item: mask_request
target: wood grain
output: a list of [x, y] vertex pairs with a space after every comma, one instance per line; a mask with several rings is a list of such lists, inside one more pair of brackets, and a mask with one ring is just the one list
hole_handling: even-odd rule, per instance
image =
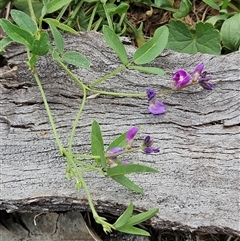
[[[240, 105], [239, 101], [240, 81], [240, 51], [224, 56], [215, 56], [202, 54], [190, 55], [177, 53], [167, 50], [150, 65], [163, 68], [167, 74], [160, 77], [126, 70], [97, 87], [105, 91], [144, 92], [148, 87], [159, 91], [172, 88], [172, 74], [180, 67], [192, 72], [198, 63], [203, 61], [215, 84], [215, 89], [211, 91], [204, 90], [200, 87], [193, 87], [159, 98], [167, 105], [167, 114], [155, 117], [147, 112], [148, 102], [144, 99], [111, 97], [102, 95], [95, 99], [88, 100], [76, 132], [74, 143], [74, 150], [79, 153], [90, 153], [90, 125], [95, 118], [100, 124], [106, 144], [110, 142], [115, 136], [135, 125], [141, 126], [141, 132], [135, 141], [140, 143], [145, 135], [151, 135], [162, 152], [158, 155], [147, 155], [137, 153], [128, 157], [131, 161], [147, 164], [158, 169], [160, 173], [154, 174], [133, 175], [129, 177], [144, 188], [145, 193], [141, 195], [130, 192], [116, 183], [95, 173], [87, 173], [86, 177], [97, 211], [119, 215], [132, 199], [138, 211], [159, 206], [160, 212], [151, 222], [152, 226], [158, 229], [165, 228], [190, 231], [197, 230], [211, 233], [220, 232], [240, 235], [239, 214], [239, 177]], [[6, 66], [0, 69], [0, 132], [1, 166], [0, 170], [1, 182], [0, 209], [10, 212], [17, 211], [21, 212], [30, 211], [41, 212], [75, 210], [89, 210], [84, 191], [74, 191], [74, 181], [66, 181], [65, 174], [66, 161], [60, 154], [56, 146], [53, 135], [38, 88], [25, 63], [25, 49], [17, 45], [12, 45], [8, 50], [6, 57], [10, 67], [17, 66], [19, 70], [5, 76]], [[49, 57], [42, 57], [38, 64], [38, 70], [62, 143], [67, 146], [70, 130], [77, 111], [81, 103], [82, 93], [77, 86]], [[71, 70], [85, 83], [89, 83], [120, 66], [119, 60], [105, 43], [101, 34], [91, 32], [77, 36], [65, 36], [67, 50], [78, 50], [90, 59], [92, 64], [90, 69], [81, 69], [70, 66]], [[135, 48], [126, 46], [130, 58]]]

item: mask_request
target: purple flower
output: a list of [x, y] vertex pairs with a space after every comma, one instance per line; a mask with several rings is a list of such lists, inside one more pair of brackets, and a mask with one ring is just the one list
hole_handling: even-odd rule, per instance
[[184, 87], [190, 83], [192, 78], [190, 74], [186, 71], [182, 69], [179, 70], [174, 74], [173, 79], [175, 82], [175, 88]]
[[149, 101], [151, 101], [154, 97], [155, 99], [156, 93], [155, 91], [151, 89], [147, 89], [146, 92], [147, 92], [148, 100]]
[[186, 71], [182, 69], [178, 70], [174, 75], [173, 79], [175, 82], [175, 88], [184, 87], [190, 83], [193, 82], [199, 83], [204, 89], [211, 90], [214, 88], [214, 84], [208, 81], [211, 79], [211, 76], [207, 76], [207, 72], [202, 70], [204, 69], [204, 63], [202, 62], [196, 66], [196, 67], [192, 75], [192, 76]]
[[127, 165], [131, 163], [131, 162], [127, 160], [124, 160], [120, 163], [123, 165]]
[[146, 91], [147, 93], [149, 104], [148, 110], [153, 114], [155, 115], [162, 114], [166, 112], [166, 108], [164, 104], [161, 102], [157, 100], [156, 99], [156, 93], [155, 91], [151, 89], [147, 89]]
[[155, 153], [159, 153], [161, 151], [157, 148], [146, 147], [145, 149], [144, 147], [144, 152], [147, 154]]
[[204, 68], [204, 63], [202, 62], [198, 64], [195, 69], [192, 75], [192, 80], [194, 81], [198, 81], [199, 78]]
[[116, 159], [117, 155], [113, 155], [111, 154], [116, 154], [123, 151], [125, 149], [121, 147], [116, 147], [109, 149], [107, 152], [107, 154], [110, 154], [109, 159], [113, 160]]
[[152, 148], [153, 141], [150, 136], [146, 136], [143, 143], [143, 151], [148, 154], [155, 153], [157, 153], [161, 151], [157, 148]]
[[126, 138], [127, 144], [127, 149], [131, 149], [132, 147], [133, 140], [135, 136], [138, 131], [138, 127], [134, 126], [127, 132]]

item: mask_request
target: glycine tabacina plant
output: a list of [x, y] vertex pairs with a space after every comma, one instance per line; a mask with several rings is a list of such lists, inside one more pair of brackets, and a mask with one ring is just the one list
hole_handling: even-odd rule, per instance
[[[96, 120], [93, 120], [91, 128], [91, 154], [74, 153], [72, 149], [74, 136], [78, 123], [86, 102], [87, 94], [108, 95], [119, 97], [144, 98], [149, 102], [148, 111], [154, 115], [159, 115], [163, 114], [167, 111], [166, 107], [162, 102], [158, 100], [158, 93], [150, 88], [142, 93], [132, 93], [110, 92], [104, 91], [96, 88], [99, 84], [126, 69], [131, 69], [141, 71], [146, 73], [160, 75], [164, 74], [164, 70], [153, 67], [141, 66], [152, 61], [163, 51], [166, 46], [168, 38], [168, 27], [162, 27], [157, 29], [152, 39], [142, 45], [133, 55], [133, 59], [129, 60], [125, 49], [118, 37], [108, 26], [103, 26], [103, 31], [104, 37], [107, 43], [115, 52], [118, 56], [122, 64], [119, 68], [87, 85], [69, 70], [66, 64], [71, 64], [81, 68], [90, 68], [90, 62], [81, 54], [75, 51], [64, 51], [64, 41], [58, 29], [77, 34], [77, 32], [68, 26], [61, 23], [57, 19], [45, 18], [46, 15], [62, 8], [69, 1], [61, 1], [57, 0], [47, 1], [43, 1], [43, 7], [41, 12], [41, 16], [37, 19], [32, 8], [32, 2], [29, 0], [28, 4], [31, 17], [20, 11], [12, 9], [11, 14], [14, 24], [5, 19], [0, 19], [0, 25], [6, 34], [6, 37], [0, 41], [0, 52], [4, 52], [4, 47], [12, 42], [16, 42], [25, 46], [27, 50], [27, 63], [30, 71], [33, 75], [39, 88], [60, 154], [65, 157], [67, 162], [66, 173], [66, 178], [76, 180], [75, 189], [84, 189], [95, 221], [100, 224], [105, 232], [110, 232], [114, 230], [133, 234], [150, 236], [148, 232], [135, 226], [152, 217], [159, 211], [157, 207], [133, 216], [134, 207], [132, 202], [114, 224], [108, 223], [106, 219], [102, 217], [96, 212], [90, 192], [83, 176], [83, 173], [89, 171], [96, 171], [137, 193], [143, 193], [142, 188], [125, 176], [132, 173], [145, 173], [143, 172], [155, 173], [158, 171], [154, 168], [132, 162], [131, 158], [125, 159], [124, 155], [140, 151], [144, 154], [155, 154], [160, 153], [160, 149], [154, 143], [153, 138], [148, 135], [143, 139], [141, 144], [137, 145], [134, 139], [139, 129], [135, 124], [115, 139], [106, 147], [103, 140], [100, 126]], [[76, 82], [83, 93], [83, 97], [81, 105], [74, 121], [66, 149], [61, 143], [49, 105], [38, 74], [35, 67], [39, 57], [46, 54], [51, 54], [53, 60], [57, 62], [70, 77]], [[184, 69], [177, 70], [173, 77], [174, 86], [171, 92], [177, 91], [194, 84], [198, 84], [208, 90], [212, 90], [214, 86], [210, 81], [211, 78], [204, 69], [204, 64], [200, 63], [191, 75]], [[54, 45], [51, 43], [48, 32], [42, 30], [43, 21], [48, 24], [54, 40]]]

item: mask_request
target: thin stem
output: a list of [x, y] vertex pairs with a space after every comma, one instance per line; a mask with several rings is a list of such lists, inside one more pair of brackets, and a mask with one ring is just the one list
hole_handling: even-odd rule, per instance
[[113, 30], [112, 20], [108, 12], [108, 10], [106, 6], [106, 4], [104, 1], [103, 6], [104, 10], [107, 20], [108, 24], [110, 29]]
[[110, 78], [114, 76], [118, 73], [124, 70], [125, 68], [126, 70], [126, 66], [124, 65], [121, 66], [113, 71], [111, 73], [107, 74], [99, 79], [95, 81], [91, 84], [88, 86], [91, 88], [99, 84], [104, 81], [105, 81]]
[[146, 93], [130, 93], [116, 92], [100, 91], [102, 90], [89, 89], [89, 91], [91, 91], [93, 93], [106, 95], [115, 96], [124, 97], [128, 97], [137, 98], [146, 97]]
[[89, 87], [84, 84], [79, 80], [77, 76], [72, 73], [66, 66], [67, 65], [65, 65], [59, 60], [57, 60], [58, 63], [67, 73], [81, 88], [82, 89], [90, 90], [89, 89]]
[[32, 19], [35, 23], [37, 25], [36, 17], [32, 6], [32, 1], [31, 0], [27, 0], [28, 5], [30, 13], [30, 15]]
[[83, 97], [81, 105], [76, 117], [73, 124], [69, 140], [68, 149], [69, 152], [71, 152], [72, 148], [73, 140], [76, 128], [81, 115], [86, 102], [86, 88], [81, 89], [83, 90]]
[[54, 136], [56, 140], [56, 142], [61, 153], [62, 154], [64, 149], [65, 148], [63, 148], [58, 135], [54, 121], [48, 104], [45, 93], [42, 86], [41, 82], [36, 72], [34, 70], [34, 74], [33, 74], [35, 79], [37, 83], [43, 100], [46, 111], [48, 115], [49, 120], [51, 124], [52, 129], [54, 134]]

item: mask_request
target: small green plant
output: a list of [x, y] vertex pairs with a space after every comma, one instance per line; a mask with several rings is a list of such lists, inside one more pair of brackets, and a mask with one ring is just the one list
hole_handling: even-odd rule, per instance
[[[126, 69], [131, 69], [145, 72], [146, 73], [160, 75], [164, 74], [163, 70], [155, 67], [141, 66], [154, 60], [163, 50], [167, 46], [169, 32], [167, 27], [164, 26], [157, 29], [152, 39], [145, 43], [134, 53], [133, 58], [129, 60], [124, 46], [114, 31], [108, 26], [103, 26], [103, 32], [105, 40], [118, 56], [122, 64], [112, 72], [94, 81], [89, 85], [87, 85], [69, 70], [66, 64], [71, 64], [81, 68], [90, 68], [90, 62], [85, 56], [75, 51], [65, 51], [64, 40], [59, 30], [63, 30], [75, 34], [75, 30], [54, 18], [44, 18], [48, 14], [54, 12], [62, 8], [70, 2], [55, 0], [50, 1], [43, 0], [42, 4], [41, 15], [36, 17], [31, 0], [28, 0], [28, 7], [31, 17], [22, 11], [16, 10], [11, 10], [11, 16], [15, 24], [5, 19], [0, 19], [0, 25], [5, 32], [7, 36], [0, 41], [0, 52], [2, 52], [6, 46], [12, 42], [16, 42], [25, 46], [27, 50], [27, 63], [30, 71], [33, 75], [39, 88], [60, 154], [67, 159], [66, 178], [75, 180], [75, 187], [77, 190], [81, 188], [85, 189], [86, 196], [94, 218], [96, 222], [102, 225], [105, 232], [111, 232], [113, 229], [128, 233], [142, 235], [150, 235], [146, 231], [135, 226], [153, 216], [158, 212], [158, 208], [154, 208], [145, 212], [133, 216], [133, 206], [132, 201], [126, 210], [117, 220], [114, 224], [108, 223], [106, 219], [98, 215], [95, 209], [90, 192], [82, 174], [89, 171], [96, 171], [131, 190], [137, 193], [143, 193], [142, 188], [128, 178], [127, 175], [133, 173], [157, 173], [156, 169], [143, 165], [132, 163], [128, 160], [123, 159], [125, 154], [129, 154], [140, 151], [146, 154], [158, 153], [159, 149], [153, 147], [153, 139], [147, 135], [139, 146], [134, 143], [134, 138], [138, 131], [138, 127], [134, 126], [127, 131], [116, 138], [106, 147], [102, 136], [101, 129], [97, 121], [93, 119], [91, 131], [91, 154], [74, 153], [72, 149], [75, 132], [85, 105], [88, 94], [96, 94], [128, 97], [147, 98], [149, 102], [149, 112], [155, 115], [163, 114], [167, 111], [164, 104], [157, 100], [157, 93], [153, 90], [147, 89], [145, 93], [136, 93], [110, 92], [102, 90], [96, 88], [99, 84], [114, 76], [118, 73]], [[39, 57], [50, 53], [52, 57], [73, 80], [77, 83], [83, 94], [83, 98], [79, 110], [73, 123], [67, 147], [63, 146], [59, 137], [49, 105], [42, 85], [35, 67]], [[192, 75], [182, 69], [178, 70], [173, 77], [176, 86], [171, 90], [166, 92], [161, 92], [158, 94], [167, 94], [181, 89], [190, 85], [200, 84], [204, 88], [210, 90], [214, 88], [206, 71], [203, 71], [204, 64], [200, 63], [196, 68]], [[54, 40], [54, 45], [52, 45], [48, 32], [42, 30], [43, 21], [48, 24]]]

